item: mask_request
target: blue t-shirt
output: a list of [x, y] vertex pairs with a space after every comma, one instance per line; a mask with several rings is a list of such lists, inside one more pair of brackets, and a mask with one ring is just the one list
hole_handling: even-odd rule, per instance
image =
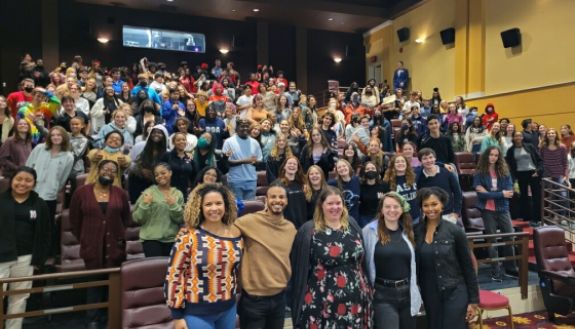
[[410, 187], [406, 182], [405, 176], [396, 176], [396, 187], [395, 191], [399, 194], [404, 197], [411, 207], [410, 212], [414, 225], [419, 223], [420, 213], [420, 209], [417, 203], [417, 185], [415, 181]]
[[216, 139], [216, 148], [221, 150], [223, 141], [222, 135], [224, 134], [225, 130], [225, 123], [221, 118], [217, 117], [214, 119], [203, 118], [199, 120], [199, 126], [207, 132], [211, 133]]
[[[359, 219], [359, 212], [360, 190], [360, 179], [356, 176], [352, 176], [350, 181], [346, 182], [341, 187], [344, 202], [349, 213], [354, 219]], [[329, 181], [329, 185], [331, 185], [339, 188], [337, 180], [333, 179]]]
[[[232, 153], [228, 160], [243, 160], [255, 156], [258, 162], [262, 160], [262, 153], [260, 145], [255, 139], [248, 137], [245, 139], [240, 138], [237, 134], [225, 140], [222, 151], [225, 155], [229, 150]], [[244, 182], [257, 181], [256, 167], [251, 164], [243, 164], [235, 166], [230, 166], [228, 174], [228, 182]]]

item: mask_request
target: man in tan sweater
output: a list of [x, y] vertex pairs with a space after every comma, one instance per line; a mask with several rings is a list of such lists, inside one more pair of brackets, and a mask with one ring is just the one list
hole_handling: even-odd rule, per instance
[[287, 205], [287, 192], [279, 182], [274, 181], [267, 190], [266, 210], [261, 211], [243, 216], [236, 220], [235, 224], [241, 231], [245, 245], [240, 269], [242, 293], [238, 309], [241, 328], [254, 329], [282, 329], [284, 325], [285, 311], [285, 291], [291, 276], [290, 253], [293, 241], [297, 232], [293, 224], [283, 217], [283, 211]]

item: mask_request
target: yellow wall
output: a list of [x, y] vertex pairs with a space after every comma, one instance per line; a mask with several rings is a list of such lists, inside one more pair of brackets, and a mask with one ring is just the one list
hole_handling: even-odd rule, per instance
[[[575, 10], [575, 0], [483, 0], [485, 8], [486, 34], [485, 51], [486, 55], [485, 70], [486, 74], [485, 93], [490, 94], [519, 90], [552, 84], [575, 81], [575, 21], [573, 17]], [[517, 26], [521, 30], [522, 42], [520, 50], [505, 49], [502, 45], [500, 32]]]
[[[478, 106], [482, 110], [486, 102], [494, 103], [500, 115], [518, 120], [529, 117], [550, 126], [558, 126], [563, 123], [575, 124], [575, 106], [568, 102], [575, 94], [575, 77], [575, 20], [572, 16], [575, 11], [575, 0], [424, 0], [422, 4], [391, 21], [390, 25], [365, 37], [367, 57], [377, 56], [382, 65], [384, 77], [391, 83], [393, 71], [398, 60], [404, 61], [412, 77], [412, 87], [422, 90], [425, 97], [429, 97], [433, 87], [439, 87], [444, 99], [452, 99], [456, 95], [465, 95], [469, 104]], [[522, 36], [522, 46], [517, 49], [504, 49], [499, 32], [514, 27], [520, 28]], [[456, 27], [456, 42], [454, 47], [447, 48], [441, 44], [439, 31], [448, 27]], [[403, 53], [399, 52], [396, 30], [405, 26], [411, 29], [411, 38], [403, 47]], [[416, 44], [414, 40], [424, 34], [428, 36], [424, 44]]]
[[[425, 2], [421, 5], [396, 19], [388, 26], [367, 37], [365, 41], [367, 51], [366, 58], [376, 55], [381, 64], [384, 77], [391, 85], [393, 73], [399, 60], [403, 61], [410, 72], [411, 78], [411, 84], [430, 96], [433, 87], [439, 87], [446, 96], [454, 97], [455, 52], [453, 48], [449, 49], [442, 45], [440, 40], [439, 31], [454, 25], [455, 9], [455, 0], [434, 0]], [[398, 40], [396, 31], [403, 27], [410, 27], [410, 40], [401, 45]], [[426, 37], [425, 43], [419, 45], [414, 41], [420, 37]]]
[[531, 118], [535, 121], [549, 127], [560, 128], [561, 125], [567, 123], [575, 128], [575, 108], [570, 101], [575, 95], [575, 83], [570, 83], [565, 85], [511, 93], [498, 96], [489, 96], [467, 101], [467, 106], [478, 106], [479, 113], [483, 113], [486, 103], [493, 103], [500, 117], [509, 117], [513, 123], [518, 124], [525, 118]]

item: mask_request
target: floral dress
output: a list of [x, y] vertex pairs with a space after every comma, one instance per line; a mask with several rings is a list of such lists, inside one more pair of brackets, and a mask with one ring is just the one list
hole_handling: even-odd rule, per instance
[[312, 272], [309, 278], [302, 311], [301, 327], [313, 329], [328, 329], [372, 328], [371, 313], [371, 304], [372, 300], [371, 289], [361, 265], [363, 263], [364, 251], [360, 234], [351, 228], [347, 230], [332, 230], [328, 228], [326, 231], [315, 231], [312, 238], [311, 254], [312, 266]]

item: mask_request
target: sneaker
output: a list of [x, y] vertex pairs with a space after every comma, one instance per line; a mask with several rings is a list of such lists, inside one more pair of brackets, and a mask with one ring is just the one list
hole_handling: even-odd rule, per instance
[[519, 279], [519, 274], [517, 268], [513, 268], [511, 269], [506, 269], [504, 272], [504, 276], [517, 279], [518, 277]]
[[497, 282], [502, 282], [503, 280], [502, 276], [500, 271], [492, 271], [491, 276], [491, 280]]

